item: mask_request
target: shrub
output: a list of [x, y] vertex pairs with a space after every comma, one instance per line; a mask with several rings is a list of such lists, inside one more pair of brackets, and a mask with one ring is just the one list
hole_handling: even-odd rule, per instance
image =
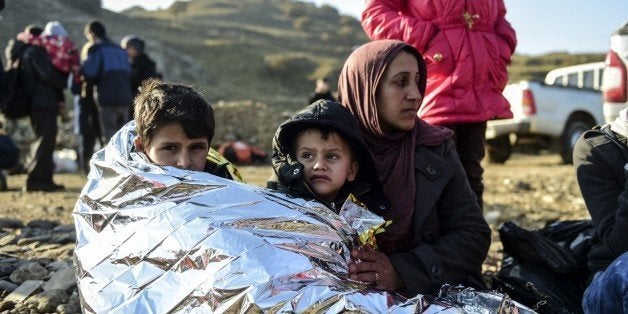
[[179, 1], [175, 1], [169, 8], [168, 11], [173, 14], [178, 14], [186, 12], [188, 7], [188, 2]]
[[303, 31], [308, 31], [312, 29], [313, 24], [311, 20], [308, 16], [300, 16], [294, 20], [293, 24], [295, 28], [295, 29]]
[[294, 19], [303, 16], [307, 15], [307, 8], [305, 4], [300, 2], [296, 2], [294, 3], [289, 3], [283, 6], [284, 13], [290, 18]]
[[85, 12], [92, 15], [98, 15], [101, 9], [102, 4], [101, 0], [66, 0], [64, 1], [67, 6], [76, 8]]

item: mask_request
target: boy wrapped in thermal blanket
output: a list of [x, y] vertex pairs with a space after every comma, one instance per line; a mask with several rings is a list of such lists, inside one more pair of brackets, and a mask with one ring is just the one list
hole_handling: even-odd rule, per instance
[[409, 299], [395, 293], [377, 290], [365, 283], [352, 281], [346, 277], [351, 250], [370, 238], [384, 226], [384, 220], [349, 200], [338, 215], [320, 204], [221, 178], [207, 173], [154, 165], [133, 148], [134, 123], [130, 122], [117, 133], [105, 147], [93, 156], [87, 182], [80, 195], [73, 212], [77, 236], [75, 263], [82, 310], [87, 313], [113, 313], [220, 312], [320, 312], [335, 313], [344, 311], [413, 313], [427, 311], [459, 312], [460, 308], [454, 301], [446, 302], [446, 297], [465, 295], [481, 307], [497, 307], [504, 302], [504, 295], [449, 288], [440, 298], [432, 299], [419, 295]]

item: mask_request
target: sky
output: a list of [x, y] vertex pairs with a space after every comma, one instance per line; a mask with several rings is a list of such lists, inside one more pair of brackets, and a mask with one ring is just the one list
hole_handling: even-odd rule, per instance
[[[538, 55], [553, 52], [586, 53], [604, 53], [608, 51], [611, 34], [626, 22], [628, 22], [628, 0], [504, 0], [508, 12], [506, 17], [512, 25], [517, 34], [518, 42], [516, 53], [530, 55]], [[149, 10], [168, 7], [175, 0], [102, 0], [103, 6], [113, 11], [119, 11], [135, 5], [140, 5]], [[353, 16], [359, 19], [361, 13], [365, 6], [364, 0], [303, 0], [307, 2], [311, 2], [317, 5], [328, 4], [336, 8], [340, 13]]]

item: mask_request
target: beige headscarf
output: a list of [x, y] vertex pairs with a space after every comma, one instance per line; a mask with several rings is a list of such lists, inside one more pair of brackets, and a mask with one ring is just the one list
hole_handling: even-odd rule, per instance
[[384, 215], [385, 219], [394, 221], [379, 240], [381, 250], [387, 253], [399, 252], [407, 249], [412, 235], [409, 231], [413, 219], [415, 196], [415, 188], [414, 155], [415, 147], [420, 145], [431, 146], [439, 144], [452, 136], [452, 130], [430, 125], [418, 118], [413, 130], [405, 132], [400, 131], [386, 135], [382, 130], [377, 113], [376, 94], [377, 88], [388, 66], [402, 50], [411, 53], [418, 59], [420, 80], [418, 89], [424, 96], [427, 70], [423, 59], [419, 52], [411, 46], [399, 40], [381, 40], [368, 43], [355, 50], [346, 61], [339, 78], [338, 95], [340, 102], [358, 118], [363, 136], [373, 157], [375, 168], [386, 195], [391, 204], [390, 210]]

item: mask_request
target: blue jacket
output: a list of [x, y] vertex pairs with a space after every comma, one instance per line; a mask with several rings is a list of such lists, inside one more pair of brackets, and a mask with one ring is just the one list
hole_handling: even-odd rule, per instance
[[96, 86], [97, 98], [100, 106], [123, 106], [128, 107], [132, 105], [133, 98], [130, 85], [131, 67], [129, 62], [127, 53], [119, 46], [106, 39], [101, 42], [96, 44], [89, 49], [87, 58], [82, 65], [82, 73], [86, 80]]

